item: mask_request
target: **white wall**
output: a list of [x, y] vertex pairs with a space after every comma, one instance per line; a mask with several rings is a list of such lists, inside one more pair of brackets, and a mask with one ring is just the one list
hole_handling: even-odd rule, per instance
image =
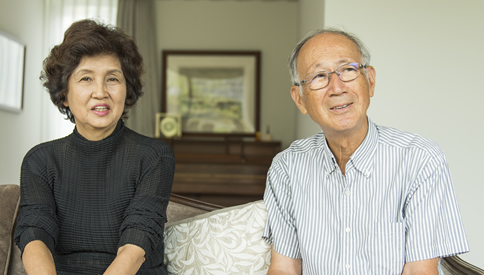
[[[446, 153], [453, 177], [456, 192], [470, 245], [471, 252], [461, 255], [463, 259], [484, 268], [484, 220], [481, 213], [484, 208], [484, 190], [483, 177], [478, 173], [483, 163], [481, 156], [484, 155], [484, 118], [481, 105], [484, 101], [484, 90], [482, 86], [484, 57], [484, 25], [481, 12], [484, 8], [484, 2], [476, 1], [430, 0], [426, 1], [348, 0], [344, 1], [326, 0], [324, 11], [324, 25], [343, 28], [358, 35], [368, 46], [372, 54], [372, 65], [376, 67], [377, 78], [375, 95], [370, 106], [369, 115], [375, 123], [398, 128], [423, 135], [437, 142]], [[298, 138], [317, 132], [319, 128], [312, 126], [305, 126], [298, 134]], [[308, 124], [299, 117], [297, 123], [302, 126]], [[303, 25], [308, 19], [301, 14]], [[301, 3], [310, 3], [314, 0], [301, 0]], [[313, 28], [322, 27], [314, 24]]]
[[261, 130], [265, 129], [266, 125], [270, 125], [273, 139], [283, 141], [283, 148], [295, 139], [295, 107], [289, 94], [290, 84], [286, 62], [291, 49], [298, 39], [298, 2], [273, 1], [157, 1], [156, 5], [158, 22], [157, 26], [159, 51], [176, 49], [193, 50], [260, 50], [262, 58], [261, 63]]
[[[315, 29], [320, 28], [324, 26], [324, 20], [325, 0], [300, 0], [300, 18], [299, 39], [303, 38], [307, 33]], [[298, 139], [304, 138], [312, 135], [321, 131], [321, 128], [315, 123], [311, 119], [308, 115], [302, 115], [298, 109], [296, 109], [296, 134], [295, 138]], [[291, 88], [289, 86], [288, 90]]]
[[38, 77], [41, 69], [41, 65], [43, 58], [41, 53], [43, 37], [43, 15], [44, 1], [24, 0], [0, 0], [0, 29], [21, 40], [27, 47], [25, 67], [24, 98], [24, 104], [23, 111], [19, 113], [12, 113], [0, 110], [0, 184], [19, 184], [20, 168], [23, 157], [30, 148], [40, 142], [41, 128], [41, 93], [43, 92]]

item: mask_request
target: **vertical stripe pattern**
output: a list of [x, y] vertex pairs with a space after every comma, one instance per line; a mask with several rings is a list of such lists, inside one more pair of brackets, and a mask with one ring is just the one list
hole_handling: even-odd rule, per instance
[[264, 200], [269, 214], [263, 237], [279, 253], [289, 257], [302, 259], [304, 274], [401, 274], [405, 262], [449, 256], [469, 251], [447, 163], [443, 152], [436, 144], [420, 136], [391, 128], [377, 126], [369, 120], [369, 129], [366, 138], [347, 163], [345, 175], [340, 170], [322, 132], [306, 139], [296, 141], [287, 149], [275, 157], [268, 174]]

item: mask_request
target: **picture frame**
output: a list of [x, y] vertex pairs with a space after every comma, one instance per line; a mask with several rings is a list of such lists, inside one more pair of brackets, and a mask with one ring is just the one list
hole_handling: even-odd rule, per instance
[[26, 47], [25, 44], [16, 38], [4, 32], [0, 31], [0, 109], [12, 112], [20, 112], [23, 108], [24, 79]]
[[182, 123], [181, 128], [183, 136], [217, 136], [226, 137], [231, 136], [250, 137], [255, 136], [260, 129], [260, 51], [196, 51], [164, 50], [162, 54], [162, 113], [171, 113], [180, 114]]

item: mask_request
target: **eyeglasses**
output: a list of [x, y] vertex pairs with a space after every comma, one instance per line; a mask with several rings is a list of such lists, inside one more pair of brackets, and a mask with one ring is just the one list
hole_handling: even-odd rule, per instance
[[331, 74], [336, 73], [340, 80], [344, 82], [352, 81], [357, 78], [360, 74], [360, 69], [368, 67], [368, 65], [364, 65], [354, 62], [356, 63], [351, 63], [342, 65], [332, 72], [322, 71], [317, 72], [309, 75], [304, 80], [299, 83], [295, 83], [296, 86], [300, 86], [305, 83], [309, 89], [314, 90], [322, 89], [328, 85]]

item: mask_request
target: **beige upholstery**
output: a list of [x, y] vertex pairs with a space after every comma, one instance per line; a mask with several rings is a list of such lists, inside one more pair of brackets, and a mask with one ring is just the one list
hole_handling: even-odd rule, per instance
[[3, 221], [0, 226], [0, 266], [2, 273], [0, 274], [5, 274], [5, 269], [8, 269], [8, 259], [10, 258], [11, 248], [12, 243], [10, 238], [13, 227], [17, 206], [19, 196], [18, 189], [12, 188], [15, 186], [7, 185], [2, 185], [0, 188], [0, 193], [5, 194], [0, 201], [0, 209], [5, 210], [0, 212], [0, 220]]
[[11, 275], [15, 274], [16, 275], [25, 274], [20, 258], [20, 250], [13, 244], [12, 233], [13, 232], [18, 209], [18, 205], [20, 197], [20, 189], [18, 185], [10, 184], [8, 185], [0, 185], [0, 274], [6, 275], [7, 274]]
[[168, 223], [175, 222], [179, 220], [182, 220], [191, 217], [197, 216], [205, 213], [209, 211], [201, 209], [190, 207], [189, 207], [180, 203], [179, 203], [171, 201], [170, 202], [167, 209], [167, 217]]

